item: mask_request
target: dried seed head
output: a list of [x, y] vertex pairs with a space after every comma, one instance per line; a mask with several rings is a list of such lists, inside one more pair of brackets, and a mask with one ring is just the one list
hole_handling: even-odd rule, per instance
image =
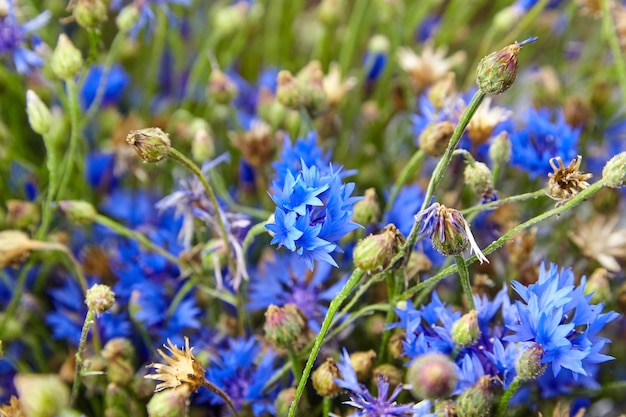
[[572, 160], [567, 168], [560, 157], [550, 158], [550, 164], [554, 171], [548, 174], [549, 178], [546, 190], [546, 194], [557, 202], [556, 206], [560, 206], [575, 196], [581, 191], [589, 187], [589, 183], [585, 181], [593, 176], [589, 173], [582, 173], [579, 171], [582, 159], [579, 154], [576, 159]]
[[188, 395], [196, 391], [203, 385], [205, 372], [202, 366], [192, 354], [192, 349], [189, 345], [189, 339], [185, 336], [185, 349], [179, 349], [168, 339], [169, 346], [164, 346], [172, 355], [171, 357], [158, 348], [158, 352], [166, 363], [152, 363], [146, 366], [156, 369], [156, 373], [145, 375], [143, 378], [161, 381], [156, 387], [155, 392], [181, 387], [185, 389]]

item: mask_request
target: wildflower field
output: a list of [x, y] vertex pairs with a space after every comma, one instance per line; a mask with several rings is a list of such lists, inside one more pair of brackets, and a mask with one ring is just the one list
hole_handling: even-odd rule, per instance
[[262, 417], [485, 417], [492, 416], [617, 417], [626, 415], [626, 33], [626, 1], [609, 0], [0, 0], [0, 417]]

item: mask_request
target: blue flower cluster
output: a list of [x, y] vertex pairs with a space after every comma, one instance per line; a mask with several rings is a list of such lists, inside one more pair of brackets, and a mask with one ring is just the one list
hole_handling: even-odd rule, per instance
[[295, 148], [286, 147], [282, 161], [277, 167], [277, 179], [273, 182], [271, 198], [277, 206], [274, 215], [274, 222], [266, 225], [267, 230], [274, 234], [271, 243], [283, 246], [299, 255], [311, 270], [315, 260], [338, 266], [330, 253], [341, 251], [337, 243], [342, 237], [361, 226], [351, 221], [353, 204], [361, 198], [351, 196], [355, 183], [342, 184], [341, 168], [336, 168], [331, 164], [319, 164], [321, 157], [321, 151], [309, 153], [308, 161], [301, 155], [297, 164], [291, 165], [297, 155], [289, 155], [293, 150], [298, 151], [309, 148], [315, 140], [315, 135], [311, 135], [300, 144], [296, 144]]

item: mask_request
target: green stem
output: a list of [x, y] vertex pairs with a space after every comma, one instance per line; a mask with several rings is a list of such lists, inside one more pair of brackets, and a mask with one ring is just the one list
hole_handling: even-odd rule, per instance
[[253, 242], [256, 237], [263, 234], [267, 233], [267, 229], [265, 227], [268, 222], [262, 222], [257, 224], [250, 228], [244, 239], [242, 246], [244, 255], [246, 254], [250, 246]]
[[352, 11], [351, 11], [346, 38], [340, 49], [339, 61], [342, 74], [347, 74], [353, 57], [359, 35], [363, 35], [363, 26], [366, 15], [370, 5], [370, 0], [360, 0], [354, 2]]
[[328, 311], [321, 326], [321, 330], [315, 339], [313, 347], [310, 353], [300, 380], [297, 386], [296, 392], [288, 413], [288, 417], [295, 417], [297, 406], [303, 394], [314, 363], [323, 343], [325, 337], [328, 332], [334, 317], [338, 310], [349, 294], [361, 279], [364, 273], [359, 268], [355, 269], [346, 283], [337, 295], [331, 302], [329, 306]]
[[[398, 291], [396, 291], [396, 282], [398, 274], [393, 274], [393, 276], [389, 276], [389, 273], [383, 273], [386, 275], [385, 280], [387, 285], [388, 301], [390, 305], [395, 305], [395, 298]], [[379, 350], [378, 359], [379, 363], [384, 363], [386, 359], [387, 349], [391, 335], [391, 331], [388, 329], [383, 332], [381, 340], [381, 344]], [[385, 329], [389, 323], [390, 324], [394, 317], [395, 313], [393, 309], [388, 309], [385, 319]]]
[[601, 0], [602, 12], [602, 25], [603, 33], [609, 45], [618, 73], [618, 80], [622, 95], [623, 102], [626, 102], [626, 65], [623, 54], [620, 47], [620, 43], [611, 12], [610, 7], [609, 0]]
[[465, 296], [467, 300], [470, 310], [474, 310], [476, 309], [473, 297], [470, 279], [468, 270], [466, 262], [462, 255], [456, 255], [454, 256], [460, 278], [461, 285]]
[[302, 373], [302, 367], [300, 361], [296, 352], [292, 346], [287, 348], [287, 350], [292, 370], [295, 380], [296, 384], [299, 384]]
[[494, 209], [503, 205], [513, 202], [524, 201], [541, 197], [546, 195], [545, 190], [541, 189], [536, 191], [513, 196], [494, 201], [486, 204], [477, 205], [466, 209], [460, 212], [465, 216], [474, 213], [481, 212], [487, 210]]
[[74, 381], [72, 387], [70, 407], [74, 405], [79, 391], [81, 371], [83, 359], [82, 356], [87, 340], [89, 329], [95, 317], [95, 313], [92, 309], [88, 310], [82, 329], [79, 344], [75, 357], [76, 359]]
[[235, 417], [239, 417], [237, 411], [232, 400], [227, 393], [211, 382], [205, 379], [203, 385], [207, 389], [215, 394], [221, 398], [232, 412]]
[[231, 271], [234, 274], [237, 269], [235, 265], [229, 240], [221, 210], [217, 199], [213, 189], [207, 181], [199, 167], [184, 155], [172, 147], [170, 150], [170, 156], [195, 175], [201, 182], [213, 206], [219, 230], [225, 246], [226, 253]]
[[418, 149], [413, 155], [407, 164], [403, 168], [397, 180], [392, 188], [392, 191], [385, 208], [385, 212], [389, 212], [393, 206], [402, 187], [406, 184], [408, 180], [420, 171], [422, 165], [426, 155], [422, 149]]
[[166, 313], [166, 316], [169, 317], [173, 314], [180, 303], [184, 298], [196, 285], [196, 281], [195, 277], [190, 277], [177, 292], [169, 306]]
[[330, 414], [332, 403], [332, 397], [328, 396], [325, 396], [323, 399], [323, 404], [322, 402], [323, 408], [323, 417], [328, 417]]
[[78, 90], [75, 81], [70, 79], [66, 81], [68, 101], [68, 108], [70, 115], [70, 120], [71, 126], [69, 150], [65, 157], [64, 170], [56, 197], [57, 200], [62, 200], [65, 196], [67, 188], [71, 177], [80, 177], [72, 173], [72, 168], [78, 159], [77, 153], [80, 130], [78, 96]]
[[46, 199], [42, 208], [42, 222], [35, 236], [38, 239], [42, 239], [46, 234], [51, 221], [52, 213], [52, 204], [55, 193], [59, 185], [58, 183], [60, 171], [58, 161], [59, 161], [59, 157], [50, 134], [46, 133], [43, 137], [44, 144], [46, 148], [47, 157], [46, 162], [49, 175], [48, 188]]
[[158, 72], [161, 67], [161, 61], [165, 47], [167, 31], [168, 17], [165, 11], [160, 8], [157, 8], [156, 25], [153, 36], [153, 46], [147, 73], [146, 78], [146, 83], [144, 91], [143, 104], [143, 114], [148, 115], [151, 102], [153, 100], [155, 93], [157, 84]]
[[217, 38], [212, 30], [211, 35], [206, 37], [204, 42], [200, 48], [192, 67], [186, 84], [181, 106], [183, 108], [188, 108], [188, 101], [193, 98], [193, 92], [205, 75], [210, 63], [207, 53], [210, 53], [217, 39]]
[[519, 389], [522, 385], [523, 381], [517, 378], [516, 377], [509, 387], [504, 393], [501, 398], [497, 409], [496, 416], [501, 417], [505, 416], [507, 412], [509, 402], [512, 397]]

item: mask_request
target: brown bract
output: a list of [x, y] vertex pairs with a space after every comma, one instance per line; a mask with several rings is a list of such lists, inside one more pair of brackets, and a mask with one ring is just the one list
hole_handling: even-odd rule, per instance
[[169, 356], [158, 348], [158, 352], [166, 363], [152, 363], [146, 366], [156, 369], [156, 373], [145, 375], [145, 378], [161, 381], [156, 387], [155, 392], [161, 391], [167, 389], [180, 387], [187, 389], [189, 394], [196, 391], [203, 385], [205, 378], [205, 372], [202, 366], [192, 354], [192, 349], [189, 345], [189, 339], [185, 336], [185, 345], [184, 349], [179, 349], [168, 339], [169, 346], [163, 345], [173, 356]]
[[575, 196], [581, 191], [589, 187], [588, 179], [593, 175], [589, 173], [583, 173], [579, 171], [582, 159], [579, 154], [576, 159], [572, 160], [567, 168], [560, 157], [550, 159], [550, 164], [554, 171], [548, 174], [549, 178], [546, 190], [546, 194], [553, 199], [557, 201], [557, 207], [563, 204]]

